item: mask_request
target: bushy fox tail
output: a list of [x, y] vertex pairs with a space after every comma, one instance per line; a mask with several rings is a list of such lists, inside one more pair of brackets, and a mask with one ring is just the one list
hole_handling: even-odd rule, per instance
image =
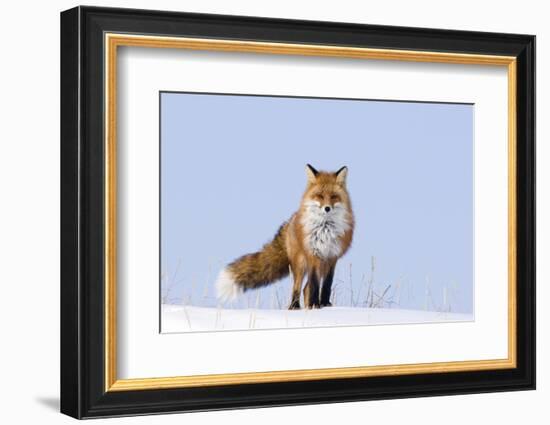
[[224, 302], [232, 300], [247, 290], [265, 286], [285, 277], [289, 274], [289, 261], [285, 246], [285, 236], [287, 229], [287, 225], [285, 222], [280, 228], [272, 241], [264, 245], [261, 251], [254, 253], [245, 255], [235, 260], [222, 270], [217, 278], [216, 285], [217, 296], [219, 300]]

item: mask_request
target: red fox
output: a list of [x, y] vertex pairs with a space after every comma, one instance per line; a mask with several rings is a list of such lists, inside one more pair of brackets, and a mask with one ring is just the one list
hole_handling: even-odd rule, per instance
[[281, 225], [272, 241], [263, 246], [261, 251], [240, 257], [225, 267], [220, 273], [216, 282], [217, 298], [222, 301], [230, 301], [249, 289], [259, 288], [275, 282], [287, 276], [291, 272], [293, 276], [293, 285], [289, 309], [300, 309], [300, 297], [303, 279], [307, 274], [307, 282], [304, 288], [304, 306], [309, 309], [330, 306], [331, 288], [336, 264], [339, 258], [344, 255], [351, 245], [354, 227], [354, 220], [350, 197], [346, 188], [347, 167], [343, 167], [335, 172], [317, 171], [313, 166], [306, 164], [307, 185], [298, 211], [293, 214], [289, 220]]

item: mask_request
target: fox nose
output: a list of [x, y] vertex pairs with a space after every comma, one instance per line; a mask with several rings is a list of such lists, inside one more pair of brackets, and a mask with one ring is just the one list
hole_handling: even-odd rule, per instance
[[330, 206], [325, 206], [324, 208], [325, 212], [328, 212], [326, 213], [330, 212], [331, 208]]

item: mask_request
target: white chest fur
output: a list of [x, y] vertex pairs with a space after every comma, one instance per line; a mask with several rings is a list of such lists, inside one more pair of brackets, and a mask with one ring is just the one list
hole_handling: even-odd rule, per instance
[[302, 224], [305, 231], [306, 241], [306, 245], [314, 255], [322, 259], [338, 258], [342, 253], [342, 248], [341, 239], [344, 234], [350, 227], [348, 210], [341, 204], [335, 204], [331, 211], [327, 213], [323, 210], [318, 202], [312, 201], [305, 204], [305, 212], [302, 217]]

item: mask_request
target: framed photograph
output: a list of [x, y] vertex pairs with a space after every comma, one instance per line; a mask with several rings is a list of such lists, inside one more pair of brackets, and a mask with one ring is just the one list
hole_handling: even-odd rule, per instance
[[61, 192], [62, 196], [61, 363], [61, 412], [80, 418], [535, 389], [535, 36], [106, 8], [78, 7], [61, 13]]

